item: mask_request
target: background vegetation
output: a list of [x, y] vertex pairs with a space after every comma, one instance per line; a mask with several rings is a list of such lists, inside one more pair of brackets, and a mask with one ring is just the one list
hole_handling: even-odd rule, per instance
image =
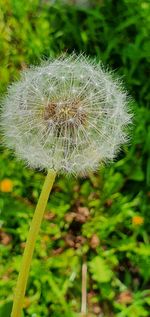
[[[24, 316], [41, 317], [55, 316], [74, 317], [80, 315], [81, 290], [81, 269], [83, 261], [87, 261], [88, 269], [88, 317], [96, 316], [103, 317], [135, 317], [150, 316], [149, 310], [150, 300], [150, 248], [149, 244], [150, 212], [149, 204], [150, 198], [150, 128], [149, 124], [150, 112], [148, 106], [150, 99], [149, 76], [148, 68], [150, 60], [150, 4], [148, 0], [123, 0], [71, 1], [21, 0], [0, 0], [0, 74], [1, 78], [0, 87], [1, 95], [6, 92], [7, 84], [19, 78], [19, 70], [30, 64], [37, 64], [42, 57], [56, 56], [65, 51], [70, 52], [84, 52], [110, 66], [123, 80], [125, 85], [133, 99], [133, 106], [135, 115], [130, 145], [125, 147], [114, 164], [101, 168], [96, 174], [91, 174], [85, 179], [58, 177], [49, 201], [39, 237], [37, 242], [24, 305]], [[44, 178], [44, 173], [28, 169], [14, 158], [10, 151], [1, 147], [0, 158], [0, 209], [1, 215], [0, 230], [1, 250], [0, 317], [9, 317], [12, 303], [14, 289], [30, 221], [39, 195]]]

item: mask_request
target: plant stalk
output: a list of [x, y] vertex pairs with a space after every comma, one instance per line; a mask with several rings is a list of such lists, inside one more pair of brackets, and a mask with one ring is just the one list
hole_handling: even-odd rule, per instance
[[47, 203], [49, 196], [51, 190], [56, 176], [56, 172], [52, 170], [50, 170], [47, 175], [45, 179], [41, 193], [35, 210], [28, 235], [25, 248], [23, 255], [20, 271], [18, 277], [16, 288], [15, 292], [13, 305], [11, 315], [11, 317], [21, 317], [25, 293], [27, 284], [30, 267], [34, 250], [36, 240], [41, 224], [43, 216]]
[[87, 310], [87, 265], [85, 261], [82, 266], [82, 294], [81, 309], [81, 316], [86, 316]]

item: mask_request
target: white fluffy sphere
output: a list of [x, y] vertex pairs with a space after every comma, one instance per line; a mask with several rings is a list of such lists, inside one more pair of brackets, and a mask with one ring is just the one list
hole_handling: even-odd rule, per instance
[[26, 161], [29, 166], [42, 169], [53, 169], [60, 173], [65, 172], [76, 174], [85, 174], [91, 170], [95, 170], [101, 162], [113, 159], [117, 151], [126, 140], [126, 127], [130, 120], [131, 116], [128, 112], [127, 101], [127, 97], [119, 82], [113, 79], [111, 75], [102, 68], [101, 65], [91, 61], [86, 57], [82, 55], [78, 56], [72, 53], [69, 57], [65, 56], [43, 63], [40, 66], [32, 67], [22, 72], [20, 81], [11, 85], [8, 90], [8, 93], [3, 102], [2, 109], [2, 126], [4, 134], [4, 140], [8, 147], [12, 148], [18, 157]]

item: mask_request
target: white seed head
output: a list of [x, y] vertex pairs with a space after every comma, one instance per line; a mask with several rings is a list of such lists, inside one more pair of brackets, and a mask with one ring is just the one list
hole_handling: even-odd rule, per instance
[[2, 127], [4, 134], [4, 141], [7, 146], [13, 149], [18, 157], [25, 160], [29, 166], [42, 169], [55, 169], [58, 173], [65, 172], [76, 174], [85, 174], [91, 170], [95, 170], [101, 162], [113, 159], [121, 144], [127, 141], [126, 131], [126, 127], [131, 120], [131, 116], [128, 111], [128, 99], [118, 80], [114, 80], [111, 74], [105, 71], [101, 65], [91, 61], [83, 55], [77, 56], [73, 54], [68, 57], [65, 55], [59, 58], [42, 63], [40, 66], [32, 67], [22, 72], [20, 81], [14, 83], [9, 87], [7, 96], [4, 98], [2, 106]]

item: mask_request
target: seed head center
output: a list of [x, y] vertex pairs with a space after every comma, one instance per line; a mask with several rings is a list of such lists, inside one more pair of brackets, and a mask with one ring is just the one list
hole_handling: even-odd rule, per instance
[[85, 111], [82, 110], [81, 103], [80, 101], [74, 101], [67, 104], [66, 104], [65, 100], [64, 102], [57, 103], [59, 102], [49, 102], [47, 106], [46, 106], [44, 110], [43, 117], [45, 121], [53, 120], [54, 123], [61, 124], [65, 122], [70, 122], [71, 124], [74, 120], [76, 122], [76, 126], [77, 126], [84, 123], [86, 118], [86, 114]]

